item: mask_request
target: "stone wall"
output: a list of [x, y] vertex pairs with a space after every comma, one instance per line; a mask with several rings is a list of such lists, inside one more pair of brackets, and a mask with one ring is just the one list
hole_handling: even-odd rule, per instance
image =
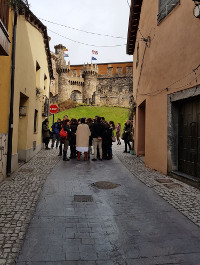
[[98, 82], [97, 87], [97, 91], [100, 95], [100, 105], [117, 105], [127, 107], [129, 107], [131, 102], [132, 96], [133, 82], [133, 78], [125, 75], [120, 75], [122, 76], [110, 74], [108, 76], [106, 75], [98, 76], [97, 81]]

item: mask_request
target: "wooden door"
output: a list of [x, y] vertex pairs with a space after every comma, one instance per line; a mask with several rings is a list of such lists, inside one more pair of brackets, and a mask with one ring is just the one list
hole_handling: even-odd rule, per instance
[[178, 157], [179, 171], [192, 176], [200, 178], [200, 99], [189, 101], [185, 102], [180, 105], [179, 114], [179, 153]]

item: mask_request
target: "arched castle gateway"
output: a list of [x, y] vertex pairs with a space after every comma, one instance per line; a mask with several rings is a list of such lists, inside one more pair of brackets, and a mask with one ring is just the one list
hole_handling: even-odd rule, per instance
[[71, 99], [80, 103], [87, 103], [99, 105], [115, 105], [129, 107], [132, 101], [133, 89], [133, 83], [132, 62], [113, 63], [99, 64], [95, 65], [91, 64], [83, 65], [70, 65], [70, 61], [67, 65], [64, 56], [64, 51], [65, 47], [61, 44], [55, 46], [55, 54], [52, 52], [52, 63], [55, 79], [51, 83], [50, 91], [51, 103], [55, 102], [59, 103], [69, 99]]

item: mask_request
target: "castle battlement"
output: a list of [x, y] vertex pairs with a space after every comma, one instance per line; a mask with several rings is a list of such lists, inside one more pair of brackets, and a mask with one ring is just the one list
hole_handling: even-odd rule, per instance
[[87, 64], [89, 63], [83, 65], [83, 73], [86, 74], [94, 75], [98, 75], [98, 66], [95, 64]]
[[133, 75], [132, 68], [133, 70], [132, 62], [107, 63], [99, 64], [88, 63], [83, 65], [70, 65], [70, 62], [66, 63], [64, 56], [66, 48], [64, 45], [60, 44], [55, 46], [55, 54], [52, 53], [52, 62], [55, 80], [51, 84], [51, 88], [52, 102], [62, 102], [69, 99], [75, 100], [79, 103], [88, 103], [100, 105], [116, 105], [129, 107], [131, 103], [131, 99], [133, 92]]

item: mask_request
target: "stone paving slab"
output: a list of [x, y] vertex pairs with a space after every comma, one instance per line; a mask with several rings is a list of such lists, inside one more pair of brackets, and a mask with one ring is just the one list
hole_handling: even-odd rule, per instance
[[57, 150], [42, 150], [30, 161], [22, 166], [9, 178], [0, 183], [0, 265], [14, 264], [14, 261], [23, 243], [23, 240], [32, 216], [35, 210], [40, 193], [44, 183], [47, 177], [55, 166], [61, 159], [57, 156]]
[[[130, 155], [129, 153], [123, 153], [123, 145], [119, 146], [114, 145], [114, 153], [131, 173], [146, 185], [152, 189], [184, 215], [197, 225], [200, 226], [200, 190], [187, 184], [173, 178], [165, 175], [159, 172], [146, 167], [144, 163], [141, 159], [134, 155]], [[164, 184], [168, 182], [168, 180], [172, 181], [175, 184], [177, 184], [177, 187], [170, 189]], [[157, 182], [160, 178], [161, 183]], [[163, 181], [166, 180], [166, 182]]]
[[[156, 193], [131, 174], [115, 156], [112, 161], [78, 162], [74, 160], [69, 162], [59, 162], [47, 179], [43, 189], [35, 212], [32, 219], [21, 251], [17, 261], [18, 265], [48, 264], [93, 265], [145, 265], [172, 264], [197, 265], [200, 257], [200, 229]], [[99, 189], [91, 184], [100, 181], [108, 181], [121, 185], [114, 189], [108, 190]], [[90, 195], [94, 198], [92, 202], [74, 202], [74, 195]]]

